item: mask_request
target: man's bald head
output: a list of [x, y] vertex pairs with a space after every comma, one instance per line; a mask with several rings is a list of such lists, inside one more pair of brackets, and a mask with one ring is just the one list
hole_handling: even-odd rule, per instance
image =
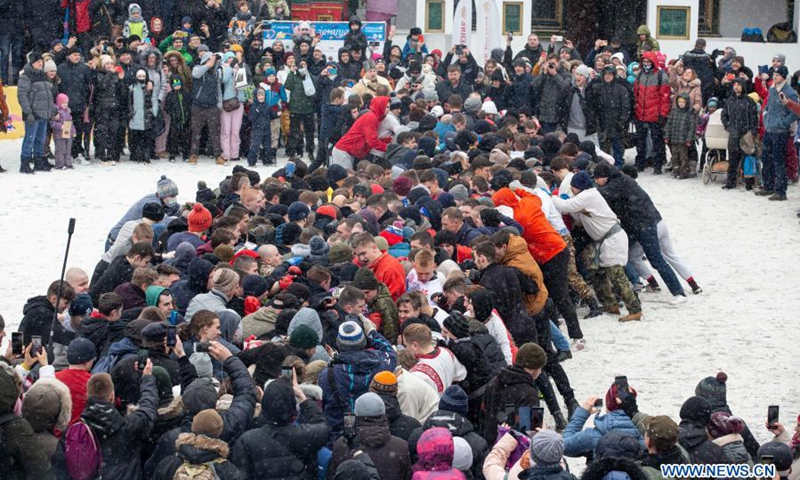
[[65, 275], [66, 282], [74, 289], [76, 294], [85, 293], [89, 291], [89, 278], [87, 274], [83, 269], [77, 267], [73, 267], [68, 269]]
[[277, 248], [273, 245], [264, 245], [258, 248], [257, 252], [261, 258], [264, 263], [269, 266], [276, 266], [281, 264], [283, 260]]

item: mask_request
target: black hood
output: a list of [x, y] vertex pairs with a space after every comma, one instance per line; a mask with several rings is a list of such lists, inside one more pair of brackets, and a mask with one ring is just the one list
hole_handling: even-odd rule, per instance
[[208, 279], [214, 267], [212, 263], [206, 260], [199, 258], [195, 258], [191, 260], [188, 269], [188, 273], [187, 277], [189, 285], [194, 292], [202, 292], [206, 291]]
[[124, 419], [116, 409], [113, 404], [90, 398], [84, 411], [81, 417], [101, 438], [111, 436], [117, 433], [124, 425]]
[[499, 388], [506, 388], [521, 384], [530, 385], [534, 385], [534, 382], [530, 375], [520, 367], [512, 365], [500, 371], [497, 377], [499, 385]]
[[391, 438], [388, 420], [385, 415], [373, 417], [357, 417], [356, 426], [356, 431], [359, 442], [366, 447], [373, 448], [380, 448], [387, 444]]
[[686, 449], [691, 450], [708, 440], [706, 428], [698, 423], [688, 420], [682, 420], [679, 425], [679, 443]]
[[383, 401], [385, 405], [385, 412], [386, 416], [391, 423], [398, 419], [402, 417], [403, 413], [400, 407], [398, 399], [394, 396], [387, 394], [378, 394]]
[[342, 58], [342, 54], [345, 53], [350, 53], [350, 49], [344, 47], [339, 49], [338, 54], [338, 61], [340, 64], [344, 64], [349, 65], [353, 59], [349, 57], [347, 62], [343, 62]]
[[33, 310], [41, 308], [53, 312], [54, 308], [46, 296], [37, 296], [29, 299], [23, 308], [23, 315], [26, 315]]
[[473, 425], [468, 419], [457, 413], [444, 410], [438, 410], [430, 415], [423, 425], [423, 430], [427, 430], [434, 427], [440, 427], [447, 428], [453, 436], [458, 436], [462, 437], [474, 431]]

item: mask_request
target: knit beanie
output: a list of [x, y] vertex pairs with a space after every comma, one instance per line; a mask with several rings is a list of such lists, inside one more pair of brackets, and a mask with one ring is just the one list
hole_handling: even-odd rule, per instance
[[334, 265], [347, 262], [351, 262], [353, 258], [353, 250], [348, 244], [344, 243], [335, 243], [330, 249], [328, 256], [329, 264]]
[[711, 406], [705, 398], [698, 396], [693, 396], [686, 400], [681, 407], [680, 412], [680, 418], [683, 420], [689, 420], [700, 424], [701, 426], [705, 427], [710, 423], [711, 410]]
[[310, 258], [312, 262], [317, 263], [322, 262], [326, 260], [331, 247], [322, 237], [318, 236], [313, 236], [309, 242], [310, 250]]
[[738, 434], [742, 432], [745, 424], [741, 418], [734, 416], [727, 412], [715, 412], [711, 414], [710, 421], [707, 427], [708, 432], [714, 439], [730, 434]]
[[337, 219], [337, 212], [335, 207], [331, 205], [324, 205], [319, 207], [318, 207], [315, 213], [317, 218], [321, 216], [325, 216], [333, 219]]
[[728, 377], [724, 372], [719, 372], [715, 377], [707, 377], [700, 381], [696, 387], [695, 391], [695, 395], [704, 398], [713, 404], [716, 403], [727, 403], [726, 398], [726, 384]]
[[453, 197], [457, 201], [463, 202], [469, 200], [469, 191], [465, 186], [461, 184], [457, 184], [450, 189], [449, 192]]
[[394, 193], [401, 197], [408, 195], [413, 186], [413, 182], [409, 178], [405, 177], [399, 177], [394, 180], [393, 185], [393, 189]]
[[404, 238], [402, 226], [390, 225], [380, 232], [379, 236], [384, 238], [387, 242], [389, 246], [393, 246], [399, 243], [403, 243]]
[[265, 278], [257, 274], [250, 274], [245, 277], [242, 282], [242, 289], [245, 297], [249, 296], [262, 297], [269, 289], [269, 284]]
[[152, 373], [156, 380], [159, 399], [159, 407], [168, 404], [172, 401], [173, 397], [172, 385], [171, 378], [167, 370], [159, 366], [153, 366]]
[[57, 66], [55, 62], [51, 59], [48, 59], [44, 64], [43, 70], [45, 73], [52, 72], [50, 71], [56, 72], [57, 70]]
[[191, 211], [188, 216], [188, 231], [197, 233], [209, 230], [212, 224], [212, 216], [208, 209], [206, 209], [201, 203], [195, 203]]
[[162, 200], [167, 197], [173, 197], [178, 195], [178, 188], [176, 183], [170, 179], [168, 179], [166, 175], [162, 175], [160, 179], [157, 183], [157, 187], [156, 192], [157, 196]]
[[465, 417], [468, 415], [468, 396], [464, 390], [458, 385], [452, 385], [443, 392], [438, 405], [439, 410], [443, 410], [457, 413]]
[[96, 358], [96, 351], [94, 343], [86, 337], [78, 337], [71, 341], [67, 349], [67, 362], [71, 365], [76, 365], [85, 363]]
[[314, 348], [319, 344], [319, 339], [316, 332], [310, 327], [306, 325], [300, 325], [292, 331], [289, 340], [289, 345], [305, 350]]
[[205, 352], [193, 352], [189, 358], [190, 363], [195, 367], [198, 377], [205, 378], [213, 378], [213, 367], [210, 355]]
[[143, 206], [142, 211], [142, 218], [151, 220], [155, 222], [158, 222], [162, 221], [165, 215], [164, 208], [160, 202], [148, 202]]
[[212, 409], [206, 409], [196, 414], [193, 419], [192, 424], [192, 432], [199, 435], [203, 435], [214, 438], [219, 438], [223, 430], [224, 424], [222, 418], [216, 410]]
[[456, 339], [469, 338], [469, 322], [465, 316], [461, 312], [453, 311], [443, 322], [444, 327], [447, 328]]
[[530, 454], [531, 460], [535, 462], [536, 466], [540, 467], [558, 464], [563, 456], [564, 450], [564, 442], [562, 436], [553, 430], [541, 430], [531, 439], [530, 448]]
[[515, 365], [527, 369], [538, 369], [544, 367], [547, 361], [546, 355], [543, 349], [536, 343], [526, 343], [519, 348], [515, 360]]
[[397, 378], [391, 371], [381, 371], [374, 376], [370, 384], [369, 390], [374, 393], [381, 394], [387, 394], [393, 396], [397, 396], [398, 388]]
[[310, 210], [308, 206], [302, 202], [296, 201], [291, 204], [288, 209], [288, 217], [290, 222], [302, 220], [308, 217]]
[[453, 437], [454, 451], [452, 466], [453, 469], [465, 472], [471, 469], [474, 460], [471, 446], [469, 444], [463, 437], [455, 436]]
[[365, 267], [360, 267], [356, 273], [352, 285], [354, 287], [363, 290], [375, 290], [379, 288], [379, 283], [374, 274], [370, 269]]
[[239, 281], [239, 276], [235, 272], [235, 271], [229, 268], [221, 268], [213, 273], [211, 277], [212, 284], [212, 288], [224, 292], [230, 291]]
[[575, 188], [581, 191], [586, 190], [592, 188], [592, 179], [586, 171], [580, 171], [571, 178], [570, 186]]
[[363, 350], [366, 346], [366, 338], [364, 335], [363, 329], [354, 321], [346, 321], [339, 327], [337, 339], [337, 346], [341, 352], [354, 351]]
[[377, 394], [370, 392], [366, 392], [356, 399], [354, 409], [356, 416], [361, 417], [373, 417], [385, 415], [385, 405], [382, 399]]

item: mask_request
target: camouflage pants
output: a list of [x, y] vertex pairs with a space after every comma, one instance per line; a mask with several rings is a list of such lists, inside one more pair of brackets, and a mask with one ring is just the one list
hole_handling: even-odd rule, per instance
[[593, 294], [591, 289], [580, 274], [578, 273], [576, 263], [576, 253], [571, 234], [566, 235], [562, 235], [562, 239], [566, 242], [570, 255], [568, 276], [569, 278], [569, 286], [583, 301], [587, 301], [593, 297]]
[[616, 306], [617, 301], [614, 291], [618, 293], [625, 305], [629, 313], [637, 313], [642, 312], [641, 303], [632, 290], [630, 281], [625, 274], [624, 267], [619, 265], [608, 267], [600, 267], [595, 269], [591, 269], [592, 281], [599, 301], [604, 309]]

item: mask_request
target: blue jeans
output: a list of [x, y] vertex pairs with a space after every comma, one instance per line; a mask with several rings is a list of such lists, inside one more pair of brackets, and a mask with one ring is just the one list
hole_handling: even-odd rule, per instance
[[48, 122], [47, 120], [40, 120], [38, 119], [32, 122], [25, 122], [25, 134], [22, 145], [21, 158], [29, 161], [33, 159], [42, 157]]
[[550, 322], [551, 340], [557, 351], [570, 351], [570, 345], [568, 341], [556, 324], [551, 321]]
[[262, 146], [268, 151], [269, 151], [271, 144], [271, 131], [269, 123], [265, 128], [253, 128], [251, 132], [251, 143], [247, 158], [248, 164], [253, 167], [257, 162], [259, 152]]
[[638, 241], [652, 267], [655, 268], [668, 287], [672, 295], [682, 295], [684, 292], [677, 277], [672, 269], [663, 258], [659, 244], [657, 230], [657, 225], [654, 224], [641, 231], [633, 233], [628, 233], [629, 241], [629, 247]]
[[627, 277], [632, 284], [641, 283], [641, 280], [635, 268], [630, 262], [625, 265], [625, 273]]
[[764, 137], [763, 144], [763, 179], [765, 189], [770, 190], [782, 195], [786, 195], [787, 187], [786, 164], [786, 152], [788, 137], [788, 133], [771, 133], [767, 132]]
[[[22, 66], [22, 59], [23, 49], [22, 36], [9, 33], [0, 33], [0, 77], [5, 85], [10, 85], [13, 76], [21, 70]], [[9, 56], [11, 60], [11, 70], [9, 73]]]
[[619, 169], [624, 165], [624, 150], [622, 140], [621, 138], [611, 138], [610, 142], [612, 149], [612, 154], [614, 158], [615, 162], [615, 167]]

